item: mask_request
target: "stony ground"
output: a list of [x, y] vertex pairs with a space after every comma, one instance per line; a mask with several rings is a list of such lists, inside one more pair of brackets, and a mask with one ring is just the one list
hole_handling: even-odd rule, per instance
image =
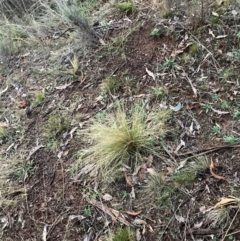
[[[109, 230], [114, 230], [123, 225], [131, 226], [136, 234], [136, 240], [240, 240], [239, 218], [240, 132], [239, 128], [240, 108], [239, 64], [240, 60], [240, 9], [230, 5], [225, 8], [212, 9], [208, 6], [204, 6], [204, 15], [186, 18], [184, 8], [177, 8], [166, 18], [160, 18], [154, 6], [148, 7], [146, 1], [139, 1], [138, 8], [126, 14], [105, 2], [98, 12], [106, 11], [105, 19], [96, 23], [93, 29], [102, 36], [98, 42], [87, 46], [86, 42], [80, 45], [75, 39], [80, 33], [77, 25], [62, 24], [46, 33], [35, 48], [22, 49], [21, 53], [10, 56], [2, 61], [0, 83], [1, 89], [0, 126], [8, 129], [8, 136], [1, 139], [1, 155], [0, 160], [3, 166], [12, 162], [19, 162], [13, 173], [9, 176], [4, 186], [12, 188], [0, 191], [2, 198], [8, 200], [8, 204], [2, 202], [0, 215], [1, 227], [1, 240], [85, 240], [107, 240], [106, 236]], [[81, 166], [81, 156], [91, 143], [81, 133], [93, 119], [104, 120], [104, 115], [109, 112], [118, 100], [123, 100], [129, 106], [136, 102], [144, 103], [148, 110], [163, 108], [173, 109], [167, 124], [170, 132], [165, 139], [159, 155], [147, 156], [145, 161], [151, 159], [153, 168], [167, 179], [176, 170], [184, 167], [191, 158], [202, 156], [207, 160], [208, 168], [197, 175], [193, 182], [175, 187], [179, 189], [179, 195], [173, 198], [170, 208], [167, 203], [160, 207], [152, 201], [152, 197], [145, 194], [143, 185], [135, 185], [135, 199], [131, 195], [132, 187], [128, 185], [124, 177], [106, 186], [95, 176], [84, 175], [89, 172]], [[229, 220], [223, 220], [220, 225], [213, 227], [206, 219], [206, 212], [217, 205], [224, 210], [226, 206], [229, 210]], [[48, 136], [49, 122], [51, 117], [60, 130], [53, 138]], [[110, 93], [105, 91], [103, 83], [107, 79], [117, 80]], [[77, 58], [78, 66], [75, 72], [72, 62]], [[154, 29], [160, 30], [161, 36], [151, 34]], [[87, 43], [92, 43], [88, 38]]]

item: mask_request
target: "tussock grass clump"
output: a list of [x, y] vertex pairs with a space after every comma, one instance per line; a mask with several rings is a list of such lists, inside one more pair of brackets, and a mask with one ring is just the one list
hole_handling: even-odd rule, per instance
[[177, 196], [177, 188], [173, 185], [169, 183], [168, 183], [162, 178], [161, 174], [154, 174], [156, 175], [152, 175], [147, 184], [145, 187], [145, 191], [148, 199], [153, 201], [154, 204], [160, 208], [165, 208], [171, 206], [173, 199], [174, 196]]
[[223, 208], [214, 209], [208, 212], [206, 218], [212, 228], [218, 227], [220, 224], [224, 224], [224, 227], [229, 224], [230, 218], [229, 214], [230, 210], [230, 209], [226, 207], [221, 207]]
[[147, 114], [143, 106], [135, 106], [127, 112], [123, 105], [119, 104], [115, 113], [113, 113], [106, 115], [104, 123], [102, 123], [95, 121], [90, 127], [90, 133], [88, 133], [89, 137], [93, 140], [93, 144], [89, 149], [90, 154], [86, 161], [94, 162], [98, 168], [111, 171], [117, 170], [123, 163], [134, 167], [143, 154], [155, 153], [157, 148], [156, 144], [164, 137], [167, 131], [165, 124], [166, 119], [170, 113], [165, 110]]
[[209, 168], [209, 163], [206, 157], [205, 156], [201, 156], [197, 158], [196, 158], [192, 161], [188, 163], [185, 167], [178, 172], [174, 174], [173, 179], [175, 181], [181, 185], [187, 185], [193, 183], [197, 176], [197, 174], [199, 174], [205, 171]]
[[128, 227], [122, 227], [120, 228], [119, 228], [114, 231], [109, 230], [109, 234], [102, 237], [101, 236], [101, 240], [110, 241], [134, 241], [136, 240], [134, 231]]
[[0, 139], [2, 139], [8, 136], [8, 131], [6, 127], [0, 127]]
[[70, 125], [70, 121], [65, 117], [63, 117], [55, 115], [51, 115], [48, 120], [48, 122], [45, 128], [45, 134], [49, 139], [56, 138], [61, 132], [66, 130], [68, 129]]
[[115, 92], [117, 91], [121, 88], [122, 84], [120, 81], [113, 78], [108, 78], [104, 80], [101, 85], [101, 88], [104, 93]]

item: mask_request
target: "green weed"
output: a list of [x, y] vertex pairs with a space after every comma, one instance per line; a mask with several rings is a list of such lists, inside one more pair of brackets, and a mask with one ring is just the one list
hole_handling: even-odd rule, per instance
[[222, 101], [221, 104], [221, 108], [225, 109], [229, 109], [230, 107], [230, 103], [227, 101]]
[[165, 96], [168, 94], [168, 90], [166, 88], [162, 87], [157, 87], [159, 88], [153, 87], [152, 86], [153, 94], [156, 98], [156, 99], [160, 99], [160, 100]]
[[150, 36], [155, 37], [160, 37], [161, 35], [161, 33], [159, 29], [155, 28], [151, 31]]
[[102, 91], [105, 93], [110, 93], [115, 92], [119, 90], [121, 88], [122, 84], [119, 80], [117, 80], [111, 77], [110, 77], [106, 79], [102, 82], [101, 87]]
[[220, 80], [221, 78], [222, 82], [226, 82], [231, 80], [234, 76], [235, 74], [232, 68], [227, 68], [225, 69], [224, 69], [220, 75]]
[[201, 107], [205, 110], [205, 113], [208, 113], [211, 109], [211, 104], [207, 103], [200, 103]]
[[188, 49], [189, 54], [193, 56], [196, 56], [199, 52], [199, 45], [196, 43], [194, 43], [190, 45]]
[[232, 118], [239, 119], [240, 117], [240, 111], [237, 109], [236, 108], [233, 112], [232, 116], [234, 117]]
[[53, 139], [57, 137], [61, 132], [66, 130], [68, 129], [70, 125], [70, 121], [66, 118], [68, 117], [63, 117], [55, 115], [51, 115], [48, 120], [48, 122], [45, 128], [45, 134], [49, 139], [53, 138]]
[[229, 144], [233, 144], [239, 141], [240, 139], [240, 138], [235, 137], [231, 135], [229, 136], [224, 136], [223, 139], [224, 142]]
[[221, 127], [218, 125], [214, 125], [216, 126], [213, 126], [211, 131], [212, 135], [219, 135], [221, 132]]
[[7, 128], [5, 127], [0, 127], [0, 139], [3, 139], [7, 137], [9, 133], [8, 132]]
[[84, 210], [84, 215], [88, 217], [92, 217], [92, 211], [91, 206], [87, 206]]
[[133, 231], [128, 227], [124, 227], [126, 228], [120, 228], [115, 231], [111, 240], [114, 241], [133, 241], [135, 240], [135, 236]]
[[36, 107], [42, 104], [45, 99], [45, 97], [43, 93], [41, 92], [37, 92], [36, 94], [35, 92], [35, 97], [33, 101], [33, 106]]
[[97, 121], [100, 122], [104, 120], [106, 116], [106, 111], [104, 110], [105, 111], [98, 112], [95, 117], [96, 117]]
[[163, 67], [170, 69], [172, 69], [175, 65], [175, 63], [173, 59], [171, 59], [165, 58], [165, 63], [164, 61]]
[[30, 161], [28, 162], [24, 162], [20, 164], [18, 164], [14, 172], [14, 174], [18, 179], [22, 179], [24, 180], [28, 177], [34, 174], [35, 171], [32, 165], [32, 162]]
[[119, 48], [123, 46], [124, 41], [124, 37], [120, 36], [118, 36], [112, 39], [115, 47]]
[[134, 8], [135, 7], [133, 3], [131, 2], [124, 2], [117, 4], [117, 8], [122, 12], [126, 13], [131, 12]]

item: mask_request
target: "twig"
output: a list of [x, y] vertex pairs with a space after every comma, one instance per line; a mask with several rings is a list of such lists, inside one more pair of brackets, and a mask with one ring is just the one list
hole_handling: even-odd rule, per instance
[[194, 95], [194, 97], [197, 97], [197, 90], [193, 85], [192, 81], [191, 80], [188, 76], [186, 72], [185, 72], [183, 68], [181, 68], [184, 74], [184, 75], [189, 83], [193, 91]]
[[171, 218], [165, 227], [165, 228], [162, 233], [160, 237], [159, 236], [159, 240], [161, 240], [163, 235], [164, 235], [167, 229], [175, 216], [175, 215], [181, 206], [184, 202], [182, 201], [178, 206]]
[[172, 160], [176, 163], [177, 161], [176, 160], [169, 151], [163, 143], [161, 144], [166, 153], [167, 153]]
[[235, 220], [238, 213], [240, 209], [240, 205], [239, 207], [231, 222], [222, 240], [220, 241], [224, 241], [230, 229], [231, 228], [234, 221]]
[[180, 154], [176, 153], [176, 154], [178, 157], [183, 156], [190, 155], [195, 153], [199, 153], [199, 155], [207, 154], [208, 153], [223, 149], [228, 148], [236, 148], [240, 147], [240, 145], [224, 145], [222, 146], [214, 147], [210, 147], [199, 150], [189, 151], [191, 152], [179, 153]]

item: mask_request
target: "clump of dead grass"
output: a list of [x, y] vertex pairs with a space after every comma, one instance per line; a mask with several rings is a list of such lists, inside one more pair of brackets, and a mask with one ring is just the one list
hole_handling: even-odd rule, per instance
[[214, 209], [209, 211], [207, 214], [206, 218], [208, 223], [210, 223], [210, 225], [212, 228], [216, 228], [217, 227], [221, 224], [225, 225], [224, 226], [224, 227], [229, 224], [230, 218], [229, 214], [230, 210], [228, 207], [221, 207], [223, 208]]
[[127, 111], [123, 104], [118, 104], [118, 106], [115, 113], [107, 114], [103, 124], [95, 120], [89, 128], [88, 136], [93, 140], [93, 144], [89, 149], [89, 155], [86, 161], [95, 163], [97, 167], [105, 171], [113, 172], [119, 169], [119, 168], [123, 163], [133, 167], [137, 164], [143, 154], [155, 153], [158, 147], [157, 144], [165, 135], [167, 131], [165, 124], [165, 122], [169, 115], [169, 111], [163, 110], [159, 110], [155, 112], [147, 113], [143, 106], [137, 105]]

